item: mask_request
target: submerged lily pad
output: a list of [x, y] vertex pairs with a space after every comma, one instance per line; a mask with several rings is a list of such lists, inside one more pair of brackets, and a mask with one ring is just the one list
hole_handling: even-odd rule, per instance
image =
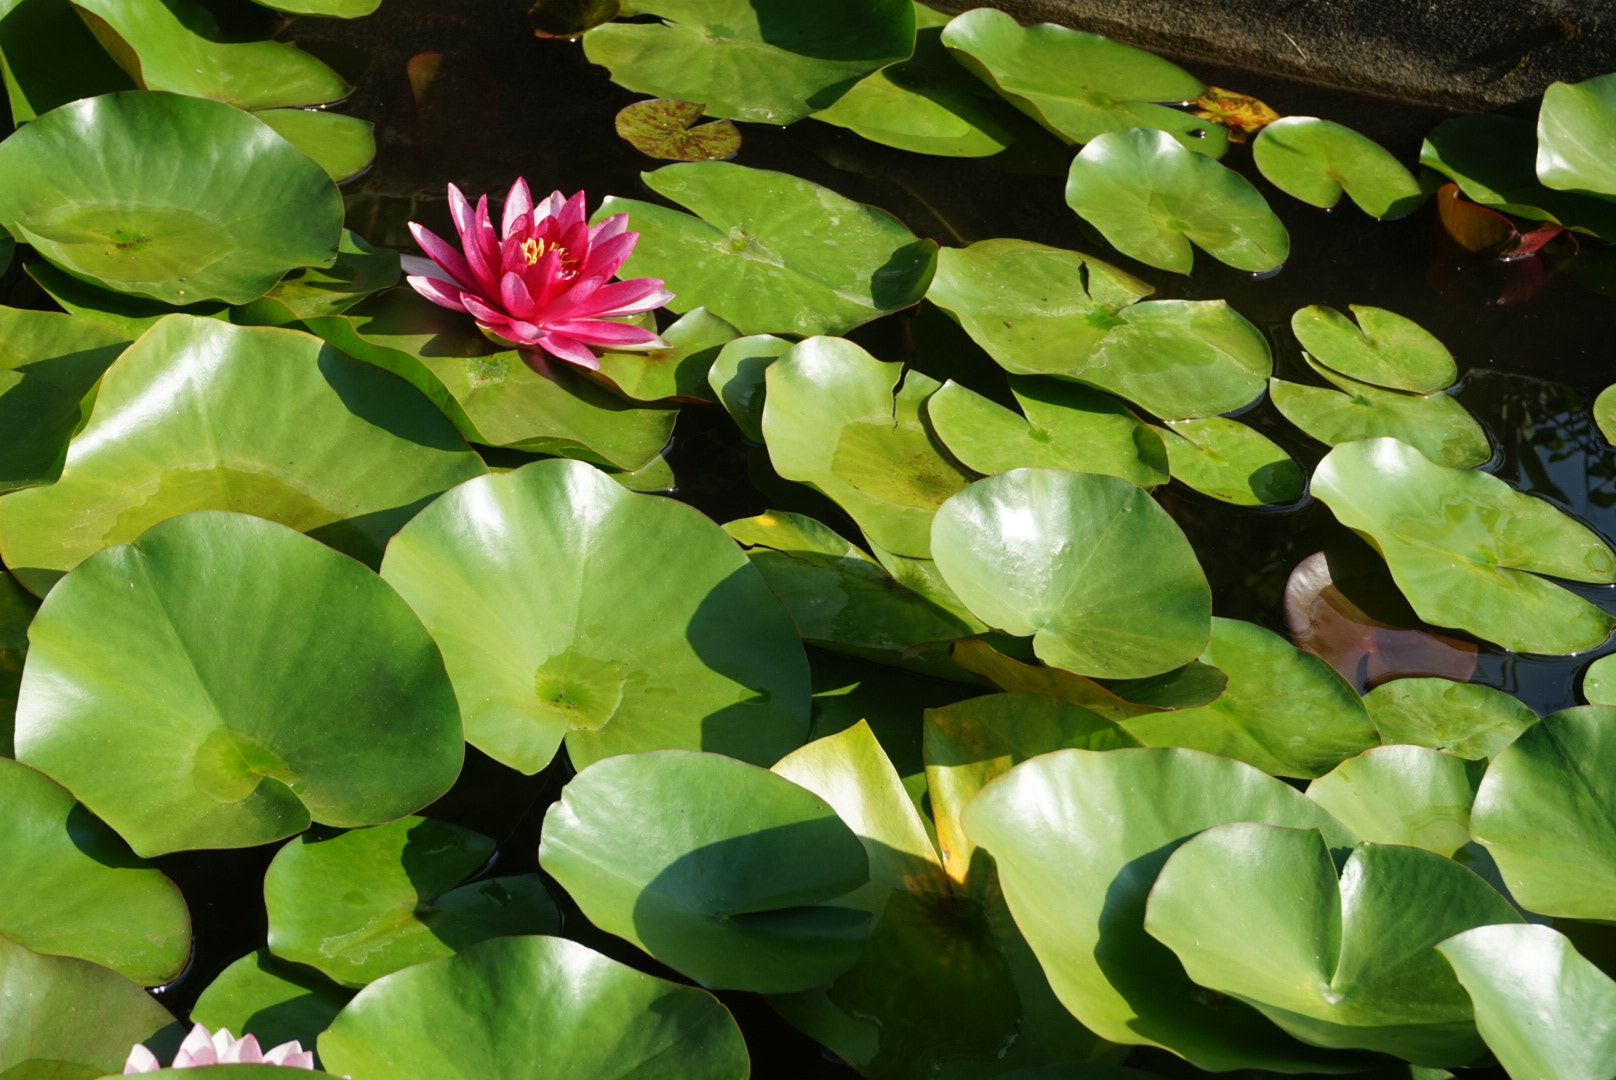
[[1280, 446], [1245, 424], [1225, 417], [1216, 416], [1199, 419], [1171, 421], [1156, 430], [1165, 444], [1172, 476], [1205, 495], [1237, 505], [1259, 505], [1292, 502], [1301, 496], [1306, 482], [1300, 467]]
[[1513, 490], [1493, 475], [1433, 464], [1415, 448], [1390, 437], [1341, 444], [1330, 452], [1315, 472], [1311, 488], [1343, 524], [1371, 540], [1385, 558], [1394, 579], [1420, 617], [1434, 625], [1456, 627], [1515, 651], [1554, 654], [1589, 650], [1604, 641], [1616, 620], [1594, 605], [1536, 575], [1545, 574], [1576, 581], [1616, 583], [1616, 556], [1593, 532], [1545, 502]]
[[302, 266], [328, 266], [334, 261], [341, 232], [342, 199], [324, 170], [261, 122], [225, 104], [172, 94], [127, 92], [76, 101], [39, 118], [0, 144], [0, 223], [52, 264], [113, 289], [180, 305], [213, 298], [243, 304], [265, 293], [289, 270]]
[[1153, 291], [1148, 283], [1092, 257], [1027, 241], [994, 239], [942, 250], [927, 298], [953, 315], [973, 339], [1007, 370], [1020, 375], [1056, 375], [1106, 389], [1166, 419], [1209, 416], [1241, 407], [1259, 396], [1273, 366], [1264, 334], [1221, 301], [1139, 301]]
[[875, 544], [904, 556], [929, 558], [931, 519], [946, 498], [966, 487], [972, 476], [939, 450], [921, 412], [923, 403], [940, 385], [933, 380], [900, 364], [877, 361], [858, 346], [841, 338], [815, 337], [796, 346], [769, 366], [762, 427], [774, 467], [785, 478], [807, 482], [843, 506]]
[[[353, 1000], [319, 1038], [319, 1052], [329, 1072], [359, 1080], [551, 1080], [612, 1080], [627, 1076], [677, 1076], [684, 1080], [746, 1080], [750, 1066], [741, 1033], [727, 1010], [709, 993], [644, 974], [576, 943], [558, 937], [528, 936], [493, 939], [446, 958], [408, 968], [372, 983]], [[467, 1002], [501, 1002], [499, 1007], [464, 1007]]]
[[[440, 497], [391, 541], [381, 573], [414, 607], [440, 647], [461, 700], [468, 741], [508, 765], [531, 774], [549, 763], [563, 739], [578, 768], [608, 755], [671, 747], [710, 750], [769, 765], [802, 742], [808, 729], [808, 670], [795, 625], [736, 545], [712, 522], [684, 504], [626, 491], [599, 470], [579, 462], [552, 459], [460, 486]], [[544, 573], [532, 572], [533, 552], [543, 552]], [[647, 538], [655, 538], [659, 557], [646, 559]]]
[[1333, 308], [1315, 305], [1298, 309], [1291, 318], [1291, 329], [1304, 349], [1321, 364], [1349, 378], [1385, 388], [1428, 395], [1451, 386], [1459, 372], [1451, 354], [1436, 337], [1410, 319], [1382, 308], [1350, 304], [1352, 320]]
[[881, 315], [917, 303], [932, 278], [938, 248], [934, 242], [919, 239], [887, 212], [854, 202], [807, 180], [719, 161], [670, 165], [641, 176], [653, 191], [692, 212], [684, 213], [656, 204], [608, 196], [595, 219], [626, 211], [641, 238], [619, 275], [659, 277], [676, 296], [667, 306], [681, 313], [700, 304], [744, 333], [840, 334]]
[[53, 485], [20, 491], [0, 499], [0, 551], [23, 583], [42, 596], [56, 577], [108, 545], [131, 541], [157, 522], [192, 510], [219, 509], [251, 513], [287, 524], [375, 566], [386, 542], [425, 502], [456, 483], [485, 472], [482, 464], [428, 401], [398, 379], [341, 355], [309, 335], [282, 329], [236, 327], [216, 320], [174, 315], [145, 334], [103, 377], [93, 417], [70, 447], [61, 479]]
[[1442, 749], [1462, 759], [1480, 760], [1492, 757], [1539, 720], [1535, 711], [1503, 691], [1477, 683], [1457, 682], [1444, 677], [1399, 678], [1381, 684], [1364, 696], [1364, 703], [1384, 742]]
[[459, 770], [464, 749], [456, 699], [436, 647], [404, 601], [364, 566], [284, 526], [242, 514], [192, 513], [157, 524], [133, 543], [98, 552], [56, 586], [30, 628], [31, 646], [18, 708], [16, 742], [19, 759], [56, 779], [144, 856], [195, 848], [253, 846], [300, 832], [312, 821], [348, 827], [390, 820], [423, 807], [448, 789]]
[[540, 865], [570, 893], [590, 922], [633, 943], [663, 963], [709, 987], [784, 994], [820, 985], [851, 967], [865, 947], [872, 921], [868, 910], [833, 903], [869, 881], [868, 858], [858, 838], [822, 798], [769, 771], [721, 755], [669, 750], [615, 757], [594, 763], [569, 783], [545, 816], [540, 847]]
[[1049, 23], [1023, 27], [1008, 13], [981, 6], [954, 19], [942, 32], [942, 43], [963, 57], [966, 64], [1012, 103], [1070, 142], [1088, 142], [1102, 133], [1138, 128], [1159, 128], [1196, 151], [1218, 158], [1226, 149], [1228, 132], [1191, 114], [1151, 103], [1193, 101], [1207, 89], [1200, 81], [1167, 60], [1123, 43]]
[[1608, 149], [1616, 138], [1616, 74], [1608, 74], [1575, 83], [1554, 82], [1544, 92], [1538, 119], [1536, 173], [1543, 184], [1551, 189], [1581, 191], [1616, 198], [1616, 164], [1612, 163]]
[[377, 150], [373, 123], [340, 113], [294, 108], [261, 110], [254, 115], [319, 164], [334, 181], [344, 181], [362, 172], [373, 162]]
[[216, 1031], [222, 1027], [239, 1036], [252, 1033], [263, 1048], [273, 1047], [295, 1039], [306, 1049], [314, 1049], [317, 1039], [353, 995], [312, 968], [278, 959], [262, 948], [228, 965], [203, 991], [191, 1011], [191, 1020]]
[[831, 104], [862, 76], [911, 56], [916, 30], [912, 0], [818, 0], [811, 6], [796, 0], [752, 0], [742, 5], [729, 0], [635, 0], [632, 14], [660, 16], [656, 21], [606, 23], [591, 30], [583, 38], [586, 58], [609, 69], [614, 82], [636, 92], [705, 103], [709, 115], [779, 125], [789, 124]]
[[1391, 153], [1371, 139], [1344, 125], [1314, 117], [1290, 116], [1265, 125], [1253, 144], [1253, 159], [1261, 174], [1277, 187], [1300, 200], [1322, 208], [1334, 207], [1343, 192], [1364, 212], [1375, 218], [1403, 217], [1418, 207], [1425, 197], [1417, 180]]
[[621, 109], [616, 115], [614, 122], [616, 133], [636, 149], [650, 157], [674, 161], [706, 161], [731, 159], [739, 152], [742, 142], [741, 133], [729, 119], [720, 119], [693, 127], [705, 112], [705, 106], [698, 103], [666, 98], [656, 98], [634, 103]]
[[1041, 469], [1018, 469], [976, 482], [943, 504], [932, 527], [933, 552], [944, 578], [971, 611], [989, 625], [1017, 636], [1032, 635], [1035, 653], [1048, 664], [1080, 674], [1113, 678], [1138, 678], [1163, 673], [1195, 659], [1206, 646], [1210, 629], [1211, 592], [1187, 539], [1167, 513], [1142, 490], [1116, 477]]
[[1136, 129], [1101, 135], [1089, 143], [1072, 163], [1066, 187], [1066, 203], [1121, 252], [1149, 265], [1178, 273], [1190, 273], [1194, 258], [1193, 244], [1220, 261], [1243, 271], [1266, 272], [1282, 266], [1290, 252], [1289, 234], [1257, 189], [1239, 174], [1202, 155], [1187, 150], [1163, 132]]

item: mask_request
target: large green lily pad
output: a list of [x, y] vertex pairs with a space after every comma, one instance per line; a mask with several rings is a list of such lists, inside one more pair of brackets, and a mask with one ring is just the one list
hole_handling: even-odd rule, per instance
[[436, 647], [407, 605], [367, 568], [288, 528], [248, 515], [205, 512], [162, 521], [135, 541], [98, 552], [58, 584], [30, 627], [31, 646], [17, 709], [17, 757], [57, 780], [144, 856], [186, 849], [259, 845], [299, 832], [312, 821], [347, 827], [391, 820], [420, 808], [446, 791], [459, 771], [463, 748], [458, 706]]
[[[126, 842], [76, 803], [70, 792], [33, 769], [8, 759], [0, 759], [0, 816], [6, 823], [7, 870], [28, 887], [0, 892], [0, 932], [36, 952], [77, 957], [103, 965], [143, 985], [158, 985], [178, 975], [190, 951], [190, 921], [184, 900], [172, 882], [131, 853]], [[116, 920], [105, 917], [116, 910]]]
[[1213, 617], [1210, 642], [1199, 658], [1228, 674], [1228, 686], [1217, 699], [1202, 707], [1146, 714], [1124, 721], [1124, 726], [1147, 746], [1177, 746], [1197, 749], [1246, 762], [1273, 775], [1313, 778], [1324, 774], [1344, 760], [1380, 742], [1355, 690], [1322, 659], [1293, 647], [1277, 634], [1249, 622]]
[[118, 292], [92, 284], [44, 262], [34, 262], [23, 267], [25, 274], [70, 315], [113, 331], [131, 342], [164, 317], [178, 313], [231, 321], [232, 313], [246, 310], [252, 306], [234, 308], [219, 299], [178, 306], [149, 298]]
[[840, 338], [815, 337], [796, 345], [767, 368], [762, 428], [772, 463], [782, 477], [809, 483], [847, 510], [873, 543], [905, 557], [930, 557], [930, 525], [939, 505], [970, 482], [971, 474], [940, 450], [922, 412], [923, 402], [940, 387], [936, 381], [899, 363], [879, 362], [857, 345]]
[[371, 984], [352, 1001], [319, 1039], [318, 1049], [328, 1071], [358, 1080], [549, 1080], [615, 1080], [626, 1075], [647, 1080], [746, 1080], [750, 1066], [741, 1033], [726, 1008], [706, 992], [644, 974], [563, 938], [532, 936], [491, 939], [452, 957], [408, 968]]
[[912, 305], [923, 296], [936, 264], [935, 242], [919, 239], [887, 212], [854, 202], [805, 179], [723, 162], [672, 164], [641, 176], [654, 192], [690, 211], [686, 214], [661, 205], [614, 197], [605, 199], [595, 219], [626, 211], [641, 238], [619, 274], [625, 278], [648, 276], [661, 279], [676, 296], [667, 306], [681, 313], [700, 304], [744, 333], [840, 334], [883, 314]]
[[1237, 505], [1260, 505], [1292, 502], [1301, 497], [1306, 483], [1300, 467], [1280, 446], [1244, 423], [1226, 417], [1214, 416], [1198, 419], [1170, 421], [1156, 430], [1166, 447], [1172, 476], [1203, 494]]
[[312, 968], [276, 958], [263, 948], [234, 961], [205, 988], [191, 1011], [191, 1020], [215, 1031], [223, 1027], [239, 1037], [251, 1033], [265, 1049], [296, 1039], [305, 1049], [314, 1049], [318, 1037], [352, 997], [352, 993]]
[[174, 315], [145, 334], [103, 377], [92, 418], [70, 447], [59, 482], [14, 493], [0, 501], [0, 551], [25, 585], [42, 594], [58, 576], [105, 546], [132, 540], [157, 522], [195, 509], [221, 509], [250, 513], [287, 524], [374, 566], [388, 538], [439, 492], [486, 470], [433, 405], [399, 379], [347, 358], [309, 335], [285, 329], [236, 327], [216, 320]]
[[1493, 687], [1436, 677], [1394, 679], [1376, 687], [1364, 696], [1364, 704], [1384, 743], [1439, 748], [1466, 760], [1480, 760], [1492, 757], [1539, 720], [1536, 712], [1515, 698]]
[[1207, 89], [1201, 82], [1171, 62], [1140, 49], [1096, 35], [1046, 23], [1023, 27], [1008, 13], [981, 6], [954, 19], [944, 30], [941, 41], [991, 86], [1019, 108], [1070, 142], [1087, 142], [1101, 134], [1127, 129], [1159, 128], [1198, 152], [1219, 158], [1227, 147], [1227, 130], [1156, 102], [1192, 102]]
[[1494, 757], [1478, 789], [1472, 813], [1472, 833], [1495, 859], [1511, 892], [1526, 909], [1551, 916], [1616, 921], [1616, 754], [1616, 706], [1583, 706], [1548, 715]]
[[345, 97], [354, 89], [325, 63], [289, 44], [277, 41], [230, 41], [201, 0], [71, 0], [98, 39], [142, 90], [164, 91], [215, 100], [246, 109], [322, 104]]
[[342, 200], [325, 171], [261, 122], [231, 106], [177, 94], [128, 92], [75, 101], [32, 122], [0, 145], [0, 224], [55, 266], [110, 288], [180, 305], [213, 298], [243, 304], [265, 293], [289, 270], [302, 266], [328, 266], [334, 261], [341, 232]]
[[1089, 143], [1072, 163], [1066, 187], [1066, 203], [1124, 254], [1156, 268], [1189, 274], [1194, 260], [1194, 246], [1236, 269], [1261, 273], [1279, 268], [1290, 255], [1289, 233], [1258, 190], [1241, 175], [1204, 156], [1188, 150], [1164, 132], [1137, 129], [1101, 135]]
[[1140, 489], [1116, 477], [1041, 469], [1019, 469], [982, 480], [947, 501], [938, 512], [932, 531], [933, 554], [946, 581], [971, 611], [989, 625], [1016, 636], [1034, 635], [1034, 650], [1044, 662], [1079, 674], [1112, 678], [1136, 678], [1160, 674], [1195, 659], [1206, 646], [1210, 630], [1211, 592], [1187, 539], [1164, 510]]
[[1288, 116], [1263, 126], [1252, 145], [1253, 160], [1263, 176], [1277, 187], [1300, 200], [1322, 208], [1334, 207], [1343, 192], [1364, 212], [1375, 218], [1402, 217], [1416, 209], [1425, 197], [1416, 178], [1384, 147], [1349, 127], [1328, 120], [1303, 116]]
[[1378, 746], [1346, 761], [1309, 785], [1306, 793], [1362, 839], [1378, 844], [1396, 844], [1419, 847], [1449, 858], [1470, 842], [1470, 812], [1479, 775], [1464, 759], [1442, 751], [1409, 745]]
[[[591, 465], [551, 459], [459, 486], [429, 507], [390, 543], [381, 574], [411, 603], [438, 643], [462, 704], [468, 742], [527, 774], [546, 766], [563, 740], [578, 767], [609, 755], [673, 747], [710, 750], [769, 765], [806, 737], [809, 704], [808, 671], [795, 625], [743, 553], [717, 526], [687, 505], [626, 490]], [[532, 572], [534, 552], [543, 552], [544, 573]], [[646, 559], [647, 538], [655, 538], [658, 558]]]
[[269, 920], [268, 945], [277, 956], [318, 969], [340, 984], [356, 988], [409, 965], [446, 957], [491, 937], [558, 932], [559, 915], [536, 874], [490, 877], [460, 884], [486, 864], [496, 845], [490, 838], [448, 822], [414, 816], [334, 836], [309, 834], [289, 842], [277, 853], [264, 878], [264, 897]]
[[1506, 924], [1472, 928], [1437, 945], [1472, 998], [1476, 1024], [1489, 1048], [1512, 1077], [1552, 1077], [1556, 1080], [1601, 1080], [1616, 1072], [1616, 982], [1581, 956], [1565, 936], [1547, 926]]
[[1007, 370], [1020, 375], [1054, 374], [1111, 391], [1166, 419], [1205, 417], [1239, 408], [1259, 396], [1272, 369], [1271, 351], [1263, 334], [1222, 301], [1173, 300], [1138, 302], [1154, 290], [1148, 283], [1092, 257], [1023, 240], [995, 239], [941, 251], [928, 298], [956, 318], [971, 337]]
[[20, 125], [59, 106], [84, 97], [134, 89], [134, 83], [98, 43], [69, 0], [5, 0], [0, 3], [0, 65], [14, 123]]
[[120, 1072], [133, 1044], [159, 1042], [176, 1048], [182, 1032], [170, 1013], [137, 985], [116, 972], [84, 960], [34, 953], [0, 934], [0, 1074], [24, 1080], [84, 1080]]
[[1543, 184], [1551, 189], [1587, 192], [1616, 198], [1616, 167], [1607, 151], [1616, 135], [1616, 74], [1604, 75], [1576, 83], [1555, 82], [1545, 89], [1538, 118], [1536, 172]]
[[631, 471], [644, 466], [667, 444], [678, 412], [670, 407], [637, 405], [562, 364], [544, 376], [530, 369], [516, 350], [503, 349], [483, 336], [469, 318], [434, 305], [408, 288], [394, 288], [365, 301], [335, 317], [305, 319], [305, 328], [350, 355], [402, 377], [428, 397], [470, 442], [572, 457]]
[[795, 992], [823, 984], [849, 968], [861, 955], [870, 932], [869, 910], [832, 903], [867, 884], [870, 870], [863, 845], [830, 805], [816, 795], [767, 770], [725, 756], [670, 750], [606, 758], [581, 771], [546, 814], [540, 848], [540, 865], [566, 889], [592, 923], [627, 940], [704, 986], [772, 993]]
[[1291, 329], [1304, 349], [1319, 363], [1351, 379], [1389, 389], [1427, 395], [1449, 387], [1457, 377], [1457, 367], [1451, 354], [1438, 339], [1412, 320], [1383, 308], [1350, 304], [1351, 318], [1332, 308], [1314, 304], [1297, 310], [1291, 318]]
[[950, 380], [926, 400], [925, 412], [933, 430], [957, 459], [979, 474], [990, 475], [1026, 466], [1115, 475], [1147, 490], [1167, 481], [1167, 453], [1159, 437], [1114, 397], [1074, 383], [1022, 377], [1010, 380], [1011, 390], [1024, 415], [1020, 415]]
[[1616, 556], [1594, 533], [1545, 502], [1514, 491], [1493, 475], [1435, 465], [1412, 446], [1387, 437], [1337, 445], [1315, 471], [1311, 488], [1343, 524], [1369, 539], [1380, 551], [1401, 591], [1421, 618], [1436, 625], [1457, 627], [1516, 651], [1554, 654], [1582, 651], [1602, 643], [1616, 620], [1590, 603], [1536, 575], [1547, 574], [1576, 581], [1616, 583]]
[[867, 74], [911, 55], [916, 37], [912, 0], [818, 0], [811, 6], [795, 0], [634, 0], [627, 14], [660, 16], [661, 21], [611, 22], [584, 34], [585, 57], [608, 68], [615, 83], [644, 94], [704, 103], [709, 115], [779, 125], [789, 124], [829, 105]]
[[1310, 1071], [1326, 1062], [1339, 1068], [1342, 1059], [1292, 1039], [1250, 1007], [1234, 999], [1209, 994], [1192, 982], [1173, 953], [1145, 932], [1146, 898], [1158, 872], [1174, 849], [1204, 829], [1236, 820], [1319, 829], [1334, 848], [1350, 846], [1355, 838], [1300, 792], [1242, 763], [1184, 749], [1068, 749], [1026, 760], [990, 784], [965, 808], [965, 833], [994, 857], [1008, 904], [1061, 1001], [1090, 1029], [1111, 1041], [1166, 1046], [1204, 1069], [1261, 1068]]
[[1203, 986], [1250, 1003], [1293, 1035], [1321, 1046], [1388, 1052], [1425, 1067], [1461, 1066], [1474, 1061], [1485, 1049], [1472, 1023], [1470, 999], [1433, 946], [1456, 933], [1482, 925], [1519, 922], [1519, 914], [1481, 879], [1446, 857], [1412, 847], [1359, 843], [1338, 872], [1329, 844], [1318, 830], [1236, 822], [1211, 828], [1179, 847], [1164, 865], [1149, 896], [1145, 930], [1174, 950], [1190, 977]]

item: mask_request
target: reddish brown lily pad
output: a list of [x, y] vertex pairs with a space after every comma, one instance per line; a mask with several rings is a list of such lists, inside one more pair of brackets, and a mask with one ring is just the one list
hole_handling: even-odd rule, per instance
[[1193, 103], [1195, 107], [1193, 115], [1231, 129], [1231, 141], [1240, 141], [1280, 118], [1280, 114], [1261, 100], [1249, 95], [1217, 87], [1208, 87], [1205, 93]]
[[536, 36], [543, 38], [571, 38], [613, 20], [621, 13], [621, 0], [536, 0], [529, 9], [529, 19]]
[[675, 99], [659, 98], [637, 102], [619, 111], [615, 120], [616, 132], [639, 151], [653, 158], [687, 162], [724, 160], [734, 157], [740, 149], [742, 136], [732, 120], [722, 119], [691, 127], [705, 112], [705, 105]]

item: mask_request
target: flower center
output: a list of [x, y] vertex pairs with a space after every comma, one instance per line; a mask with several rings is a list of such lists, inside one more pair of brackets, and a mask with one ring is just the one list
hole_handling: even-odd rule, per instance
[[540, 238], [530, 238], [522, 242], [519, 248], [528, 266], [535, 265], [546, 253], [555, 253], [560, 264], [559, 269], [565, 272], [575, 269], [575, 260], [571, 258], [565, 248], [554, 242], [548, 242]]

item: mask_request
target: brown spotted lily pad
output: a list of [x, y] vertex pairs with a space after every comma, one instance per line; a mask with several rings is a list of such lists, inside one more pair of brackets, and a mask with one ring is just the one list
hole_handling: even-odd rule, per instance
[[1210, 85], [1201, 97], [1194, 101], [1193, 115], [1229, 129], [1231, 141], [1240, 142], [1280, 118], [1280, 114], [1262, 101], [1252, 96]]
[[615, 120], [616, 132], [639, 151], [651, 157], [675, 161], [707, 161], [724, 160], [734, 157], [740, 149], [742, 137], [732, 120], [722, 119], [692, 127], [704, 113], [706, 105], [668, 98], [658, 98], [636, 102], [619, 111]]

